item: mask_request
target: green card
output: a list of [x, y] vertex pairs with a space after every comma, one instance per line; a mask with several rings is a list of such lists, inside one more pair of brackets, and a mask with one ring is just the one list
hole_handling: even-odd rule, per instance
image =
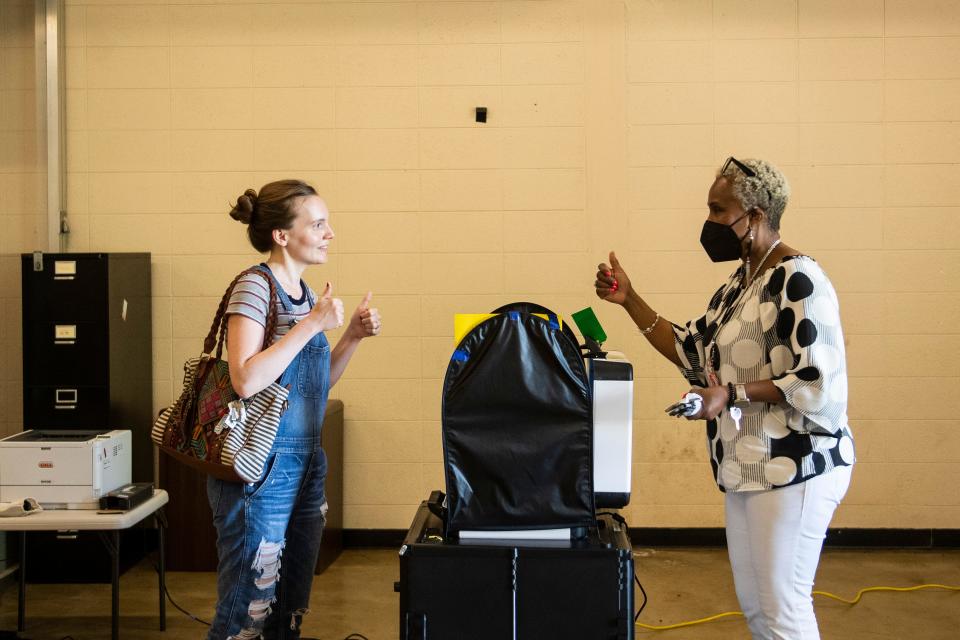
[[591, 306], [579, 311], [573, 313], [572, 317], [583, 336], [591, 338], [597, 342], [602, 344], [608, 338], [595, 314]]

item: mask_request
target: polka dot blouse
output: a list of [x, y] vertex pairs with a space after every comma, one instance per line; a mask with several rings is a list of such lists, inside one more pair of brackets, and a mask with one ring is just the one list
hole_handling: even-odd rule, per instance
[[777, 404], [754, 402], [743, 407], [739, 430], [726, 409], [714, 420], [707, 421], [707, 444], [716, 481], [722, 491], [758, 491], [799, 483], [838, 467], [855, 463], [852, 434], [847, 421], [847, 380], [844, 343], [836, 291], [819, 265], [808, 256], [787, 256], [744, 289], [742, 285], [742, 265], [712, 297], [705, 315], [682, 326], [673, 325], [682, 373], [693, 386], [706, 386], [706, 369], [716, 372], [721, 384], [771, 380], [783, 393], [786, 400]]

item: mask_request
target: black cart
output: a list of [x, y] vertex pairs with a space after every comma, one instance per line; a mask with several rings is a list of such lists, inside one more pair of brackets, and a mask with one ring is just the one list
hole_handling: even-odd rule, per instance
[[400, 640], [629, 640], [634, 638], [633, 555], [626, 528], [609, 515], [600, 515], [584, 539], [556, 541], [518, 540], [460, 540], [444, 538], [444, 524], [438, 515], [439, 505], [424, 501], [418, 510], [400, 552]]

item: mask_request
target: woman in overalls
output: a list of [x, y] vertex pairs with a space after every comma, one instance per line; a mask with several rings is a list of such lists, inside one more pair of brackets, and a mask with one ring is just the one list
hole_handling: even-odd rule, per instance
[[[208, 496], [218, 537], [218, 601], [208, 640], [300, 638], [301, 617], [308, 612], [310, 591], [327, 510], [324, 485], [328, 462], [319, 442], [329, 388], [337, 382], [361, 340], [380, 333], [378, 310], [370, 308], [370, 292], [351, 316], [341, 338], [332, 350], [323, 332], [340, 327], [344, 321], [343, 303], [333, 296], [329, 281], [319, 299], [300, 277], [308, 266], [327, 263], [329, 245], [334, 236], [326, 205], [311, 186], [295, 179], [268, 183], [257, 192], [248, 188], [229, 215], [247, 226], [248, 238], [255, 249], [270, 256], [255, 267], [274, 280], [277, 297], [271, 302], [267, 280], [253, 273], [240, 278], [229, 300], [227, 333], [228, 359], [232, 385], [240, 397], [250, 397], [277, 380], [289, 389], [288, 401], [263, 478], [247, 485], [208, 478]], [[262, 350], [268, 305], [277, 306], [278, 320], [273, 345]]]

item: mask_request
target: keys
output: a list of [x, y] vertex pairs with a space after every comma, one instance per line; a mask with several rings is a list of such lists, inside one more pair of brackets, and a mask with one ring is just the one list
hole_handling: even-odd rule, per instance
[[739, 407], [734, 406], [729, 409], [729, 413], [731, 418], [734, 422], [737, 431], [739, 432], [741, 428], [741, 424], [742, 412]]

